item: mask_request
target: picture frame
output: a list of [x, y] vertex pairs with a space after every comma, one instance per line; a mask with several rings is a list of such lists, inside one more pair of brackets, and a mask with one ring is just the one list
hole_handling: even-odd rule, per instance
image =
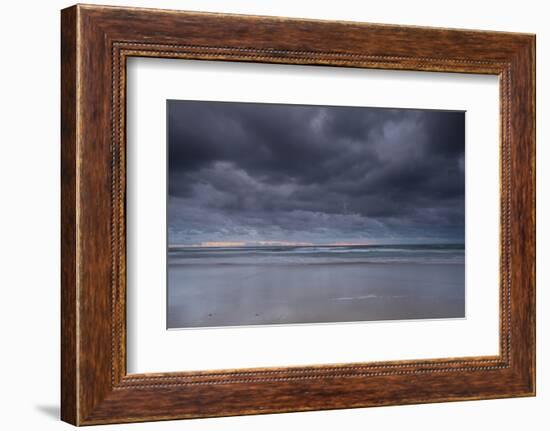
[[[61, 419], [75, 425], [85, 425], [346, 408], [529, 396], [535, 396], [535, 36], [528, 34], [400, 26], [86, 5], [75, 5], [61, 12], [61, 345]], [[495, 220], [500, 226], [500, 307], [499, 356], [448, 357], [435, 359], [260, 368], [128, 374], [126, 364], [126, 60], [131, 57], [143, 57], [379, 69], [486, 74], [499, 76], [500, 100], [500, 220]]]

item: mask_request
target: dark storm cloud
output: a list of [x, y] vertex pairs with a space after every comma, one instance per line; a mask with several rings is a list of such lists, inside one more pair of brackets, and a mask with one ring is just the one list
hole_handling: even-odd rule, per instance
[[205, 241], [238, 241], [279, 240], [321, 242], [375, 240], [408, 241], [431, 240], [464, 241], [464, 113], [440, 111], [208, 102], [170, 101], [168, 105], [169, 175], [169, 242], [174, 243], [199, 243]]

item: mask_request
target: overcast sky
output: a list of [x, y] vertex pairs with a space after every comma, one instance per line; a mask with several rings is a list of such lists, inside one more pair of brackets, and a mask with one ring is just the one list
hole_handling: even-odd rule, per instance
[[340, 243], [393, 243], [464, 242], [464, 164], [465, 116], [463, 112], [443, 111], [184, 101], [168, 101], [169, 172], [168, 177], [168, 244], [200, 244], [206, 242], [234, 242], [283, 241], [321, 244]]

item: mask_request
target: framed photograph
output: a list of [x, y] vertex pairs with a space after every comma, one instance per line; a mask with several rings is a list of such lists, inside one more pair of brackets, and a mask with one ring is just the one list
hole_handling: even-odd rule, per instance
[[524, 34], [82, 5], [62, 10], [62, 155], [62, 419], [75, 425], [84, 425], [527, 396], [535, 395], [535, 35]]

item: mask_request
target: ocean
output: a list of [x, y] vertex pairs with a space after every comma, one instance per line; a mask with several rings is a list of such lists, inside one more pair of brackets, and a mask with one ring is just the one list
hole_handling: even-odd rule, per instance
[[168, 253], [167, 328], [188, 328], [256, 325], [324, 323], [414, 319], [455, 318], [465, 317], [465, 265], [463, 244], [416, 245], [277, 246], [207, 247], [170, 247]]

